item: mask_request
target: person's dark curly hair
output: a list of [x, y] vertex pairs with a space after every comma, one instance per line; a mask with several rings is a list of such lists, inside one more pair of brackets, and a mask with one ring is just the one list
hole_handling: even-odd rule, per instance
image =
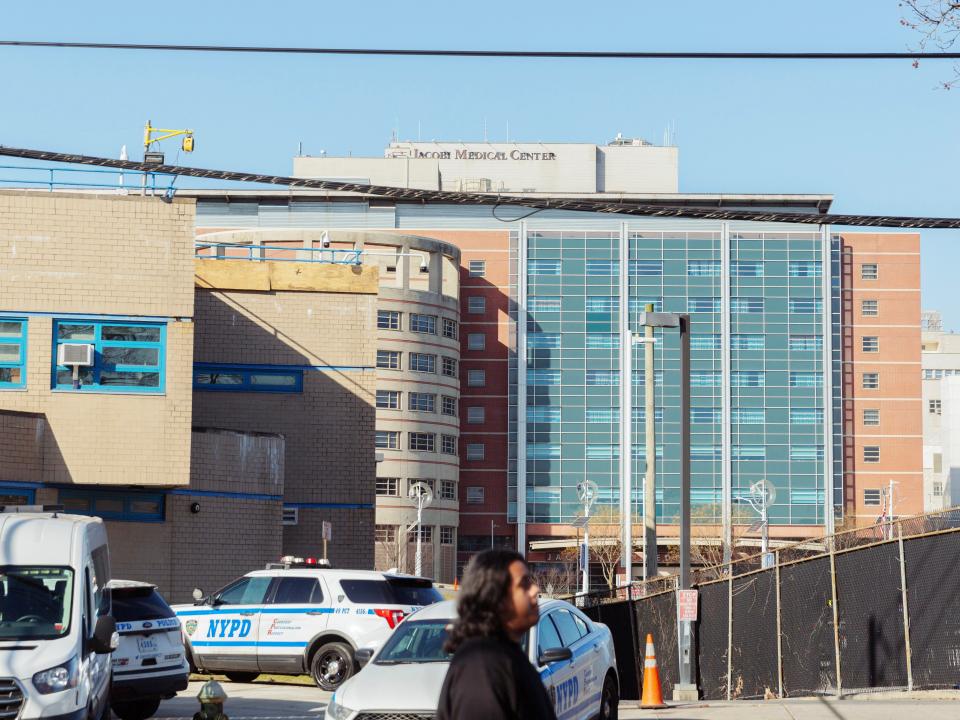
[[490, 549], [475, 555], [469, 562], [465, 570], [457, 604], [458, 618], [449, 629], [444, 649], [452, 653], [467, 639], [475, 637], [506, 636], [503, 622], [508, 593], [512, 584], [509, 566], [516, 561], [526, 562], [523, 556], [513, 550], [499, 549]]

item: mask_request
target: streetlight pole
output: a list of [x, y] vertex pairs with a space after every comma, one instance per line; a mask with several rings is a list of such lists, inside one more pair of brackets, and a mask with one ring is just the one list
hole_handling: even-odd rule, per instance
[[415, 563], [415, 574], [422, 577], [422, 515], [423, 509], [431, 504], [433, 500], [433, 490], [425, 483], [421, 482], [417, 482], [410, 485], [408, 492], [408, 497], [416, 503], [417, 511], [417, 518], [415, 526], [417, 535]]
[[583, 504], [584, 512], [584, 519], [583, 523], [584, 533], [583, 545], [581, 550], [582, 562], [582, 587], [581, 591], [584, 596], [589, 592], [589, 562], [590, 558], [589, 543], [589, 521], [592, 505], [596, 499], [598, 492], [598, 486], [594, 481], [586, 480], [579, 483], [577, 488], [578, 492], [578, 497]]
[[491, 519], [490, 542], [490, 548], [493, 549], [494, 547], [494, 529], [499, 526], [495, 524], [496, 523]]
[[[690, 318], [689, 314], [654, 312], [643, 312], [640, 317], [640, 325], [651, 328], [679, 328], [680, 334], [680, 462], [680, 517], [679, 540], [680, 559], [679, 590], [690, 590], [691, 513], [690, 502], [691, 481], [690, 446]], [[699, 699], [697, 687], [693, 681], [695, 659], [692, 652], [692, 620], [678, 621], [679, 649], [679, 682], [674, 689], [674, 699], [684, 701]], [[647, 417], [647, 423], [653, 418]]]
[[[655, 491], [656, 473], [655, 382], [654, 353], [654, 328], [648, 324], [644, 329], [645, 385], [645, 413], [646, 467], [644, 485], [644, 578], [652, 578], [658, 576], [658, 556], [656, 518], [656, 495]], [[654, 309], [653, 304], [646, 304], [646, 311], [651, 313]]]

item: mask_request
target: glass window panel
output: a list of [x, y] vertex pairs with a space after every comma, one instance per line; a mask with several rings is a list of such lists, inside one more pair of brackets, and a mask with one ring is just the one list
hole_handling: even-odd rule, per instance
[[23, 332], [23, 325], [22, 321], [0, 321], [0, 337], [4, 337], [8, 338], [13, 337], [21, 337]]
[[162, 505], [160, 501], [155, 499], [138, 499], [134, 498], [129, 501], [129, 512], [136, 514], [157, 515], [162, 512]]
[[9, 363], [20, 363], [21, 349], [20, 344], [4, 343], [0, 343], [0, 362]]
[[131, 372], [109, 371], [105, 370], [100, 372], [100, 386], [124, 386], [147, 387], [159, 387], [160, 381], [160, 375], [156, 372]]
[[758, 334], [735, 334], [731, 336], [731, 348], [739, 350], [763, 350], [765, 347], [765, 336]]
[[160, 357], [160, 348], [120, 347], [104, 347], [101, 352], [104, 363], [111, 365], [159, 366]]
[[[89, 385], [93, 383], [93, 368], [87, 367], [78, 367], [78, 378], [82, 385]], [[57, 385], [72, 385], [73, 378], [71, 369], [57, 369]], [[13, 370], [17, 375], [18, 379], [11, 382], [19, 382], [19, 374], [20, 370], [18, 368], [8, 369], [0, 368], [0, 380], [3, 380], [3, 374], [5, 370]]]
[[101, 337], [103, 341], [147, 342], [156, 343], [161, 342], [161, 328], [158, 326], [127, 326], [115, 325], [117, 326], [104, 325], [101, 329]]
[[296, 385], [298, 381], [298, 376], [294, 374], [271, 373], [267, 374], [255, 374], [251, 373], [249, 377], [252, 385], [286, 387], [291, 387]]
[[529, 333], [527, 336], [527, 345], [528, 349], [532, 348], [537, 349], [560, 349], [560, 334], [536, 333]]
[[58, 331], [57, 335], [59, 340], [67, 340], [78, 341], [82, 340], [91, 341], [95, 340], [95, 326], [91, 324], [69, 324], [59, 323], [57, 326]]
[[99, 513], [123, 513], [124, 509], [124, 503], [122, 498], [100, 497], [96, 497], [94, 503], [94, 512]]
[[195, 374], [195, 383], [202, 385], [243, 385], [243, 375], [239, 373], [221, 372], [200, 372]]
[[662, 261], [656, 260], [630, 260], [630, 274], [634, 276], [658, 276], [663, 274], [663, 266]]

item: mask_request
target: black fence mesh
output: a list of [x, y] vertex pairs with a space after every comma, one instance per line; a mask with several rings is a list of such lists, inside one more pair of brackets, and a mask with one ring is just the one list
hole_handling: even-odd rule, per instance
[[[914, 688], [956, 687], [960, 681], [960, 509], [802, 542], [777, 552], [779, 564], [779, 653], [776, 569], [741, 574], [757, 567], [758, 559], [752, 557], [724, 567], [734, 572], [732, 584], [725, 580], [700, 585], [699, 620], [695, 627], [696, 677], [703, 699], [726, 699], [728, 683], [728, 646], [731, 698], [753, 698], [778, 693], [781, 684], [784, 697], [837, 693], [838, 684], [844, 693], [909, 687], [901, 573], [906, 577], [910, 634], [910, 667]], [[678, 679], [675, 577], [633, 589], [633, 607], [622, 590], [571, 599], [590, 616], [611, 628], [621, 675], [622, 695], [627, 700], [639, 696], [646, 634], [653, 634], [664, 695], [668, 700]], [[833, 581], [836, 585], [838, 625], [834, 628]], [[902, 564], [898, 537], [904, 536]], [[639, 595], [656, 586], [663, 592]], [[837, 652], [840, 656], [840, 683], [837, 677]], [[724, 577], [724, 571], [700, 577]], [[830, 548], [835, 549], [832, 572]]]
[[665, 698], [669, 699], [672, 695], [674, 685], [678, 682], [679, 669], [678, 662], [678, 642], [676, 596], [674, 592], [669, 592], [635, 601], [636, 615], [636, 626], [638, 642], [638, 657], [644, 657], [646, 634], [652, 634], [655, 646], [661, 686]]
[[781, 645], [783, 688], [785, 697], [794, 697], [814, 694], [835, 693], [836, 682], [835, 644], [831, 584], [831, 570], [829, 556], [780, 567], [781, 605]]
[[699, 587], [699, 604], [697, 630], [697, 651], [698, 684], [704, 699], [723, 700], [727, 699], [728, 653], [728, 626], [729, 582], [719, 582]]
[[913, 684], [916, 688], [953, 687], [960, 681], [960, 540], [955, 533], [904, 540], [910, 631]]
[[761, 698], [770, 693], [779, 693], [777, 645], [777, 607], [775, 575], [772, 569], [733, 579], [732, 635], [731, 652], [731, 698]]
[[642, 675], [638, 675], [638, 671], [642, 673], [642, 656], [639, 660], [635, 649], [640, 645], [637, 641], [632, 606], [632, 602], [623, 601], [599, 605], [593, 609], [596, 614], [595, 619], [609, 627], [613, 636], [614, 646], [620, 683], [620, 697], [624, 699], [640, 699], [640, 686]]
[[898, 542], [889, 542], [836, 555], [835, 559], [839, 622], [842, 692], [879, 688], [907, 687], [907, 680], [903, 614]]

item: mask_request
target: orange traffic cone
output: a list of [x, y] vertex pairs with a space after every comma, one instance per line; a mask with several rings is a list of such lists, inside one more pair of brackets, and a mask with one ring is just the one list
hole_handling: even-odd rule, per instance
[[453, 590], [455, 590], [455, 591], [459, 589], [459, 585], [458, 578], [455, 578], [453, 585]]
[[643, 709], [653, 709], [666, 708], [663, 699], [652, 634], [647, 633], [641, 701], [640, 706]]

